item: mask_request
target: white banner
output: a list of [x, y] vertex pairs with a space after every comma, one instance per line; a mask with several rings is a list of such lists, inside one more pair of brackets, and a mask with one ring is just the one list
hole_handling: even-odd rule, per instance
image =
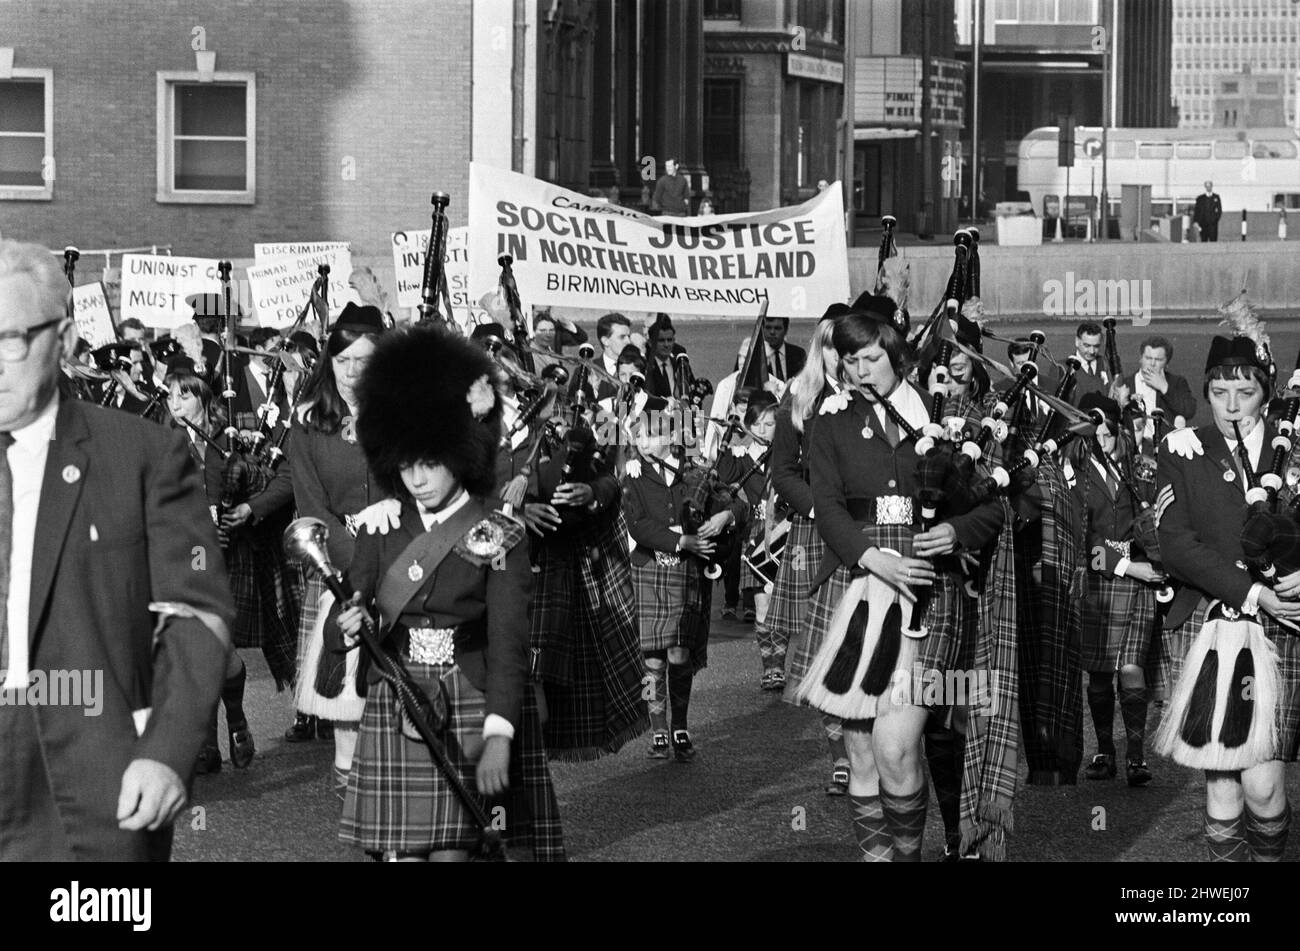
[[[262, 281], [262, 291], [276, 291], [266, 296], [269, 318], [261, 317], [264, 312], [256, 303], [263, 293], [253, 286], [254, 308], [258, 310], [261, 326], [282, 327], [292, 323], [307, 301], [311, 285], [318, 275], [317, 267], [322, 264], [330, 265], [329, 284], [329, 307], [331, 319], [337, 318], [349, 301], [358, 299], [349, 282], [352, 269], [350, 244], [346, 242], [284, 243], [254, 244], [256, 265], [249, 269], [249, 280], [252, 285], [253, 270], [274, 264], [292, 263], [296, 277], [294, 288], [302, 283], [300, 271], [305, 261], [311, 272], [310, 279], [306, 281], [297, 310], [286, 322], [279, 313], [287, 304], [287, 300], [278, 300], [283, 296], [284, 287], [270, 288]], [[307, 319], [315, 319], [309, 314]]]
[[[398, 231], [391, 236], [397, 291], [397, 301], [399, 307], [414, 307], [419, 304], [424, 265], [430, 233], [430, 229], [411, 231]], [[468, 255], [469, 227], [456, 227], [448, 230], [444, 265], [452, 307], [458, 317], [470, 308]]]
[[765, 300], [773, 317], [818, 317], [831, 303], [847, 301], [849, 285], [842, 199], [836, 184], [802, 205], [765, 212], [703, 217], [652, 217], [512, 172], [471, 162], [469, 203], [470, 241], [470, 299], [477, 300], [496, 286], [499, 277], [498, 254], [510, 253], [521, 298], [526, 304], [719, 316], [755, 316]]
[[[259, 325], [281, 329], [293, 324], [308, 302], [312, 286], [319, 276], [318, 265], [330, 265], [329, 296], [331, 318], [336, 318], [353, 294], [347, 281], [352, 269], [350, 252], [345, 248], [336, 248], [291, 258], [276, 258], [266, 259], [248, 268], [247, 277]], [[315, 313], [309, 313], [307, 319], [315, 320]]]
[[171, 329], [189, 322], [194, 311], [184, 301], [188, 295], [202, 293], [217, 293], [221, 291], [216, 259], [127, 254], [122, 259], [119, 315], [122, 320], [135, 318], [152, 327]]
[[95, 348], [116, 342], [118, 338], [113, 323], [104, 288], [100, 281], [73, 287], [72, 294], [75, 320], [79, 336]]

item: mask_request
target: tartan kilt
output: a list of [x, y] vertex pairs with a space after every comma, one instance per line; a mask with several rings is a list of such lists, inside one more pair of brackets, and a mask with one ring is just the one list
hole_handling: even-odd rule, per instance
[[[370, 687], [346, 791], [339, 837], [369, 852], [397, 851], [414, 853], [473, 849], [479, 838], [478, 828], [422, 740], [412, 740], [403, 734], [401, 702], [385, 680]], [[525, 691], [523, 722], [511, 747], [510, 789], [499, 799], [479, 801], [490, 819], [498, 806], [503, 807], [506, 826], [503, 836], [508, 846], [530, 848], [536, 861], [564, 861], [558, 810], [542, 740], [536, 704], [531, 691]], [[469, 791], [475, 791], [475, 768], [482, 751], [486, 699], [454, 665], [405, 664], [413, 679], [429, 694], [439, 680], [447, 697], [447, 724], [442, 738], [448, 759]]]
[[348, 652], [347, 673], [340, 696], [331, 698], [323, 697], [316, 689], [317, 676], [323, 649], [323, 629], [322, 600], [328, 597], [331, 605], [333, 598], [317, 573], [303, 571], [306, 576], [298, 634], [297, 676], [295, 686], [295, 711], [335, 721], [352, 723], [361, 720], [366, 699], [358, 694], [356, 688], [356, 674], [360, 650]]
[[531, 617], [531, 642], [537, 665], [534, 675], [544, 683], [547, 702], [546, 749], [553, 759], [589, 760], [614, 751], [649, 729], [648, 708], [642, 696], [643, 671], [632, 576], [626, 548], [627, 529], [621, 515], [570, 540], [554, 540], [537, 545]]
[[[1262, 620], [1265, 636], [1277, 647], [1279, 747], [1276, 758], [1288, 763], [1300, 760], [1300, 637], [1261, 611], [1257, 619]], [[1164, 632], [1161, 671], [1161, 686], [1165, 688], [1165, 697], [1170, 696], [1182, 673], [1186, 656], [1209, 615], [1210, 602], [1204, 597], [1183, 625]]]
[[[791, 641], [787, 678], [796, 681], [806, 672], [815, 652], [807, 649], [805, 633], [805, 621], [809, 606], [808, 587], [825, 551], [825, 543], [818, 532], [814, 521], [797, 513], [792, 516], [792, 521], [764, 624], [773, 635], [783, 635]], [[794, 554], [802, 550], [803, 557]]]
[[[929, 633], [916, 642], [916, 652], [910, 657], [912, 668], [904, 682], [910, 686], [916, 683], [916, 674], [937, 671], [940, 675], [968, 664], [973, 655], [976, 614], [975, 603], [963, 590], [963, 577], [950, 559], [945, 565], [940, 561], [928, 608], [922, 621]], [[804, 625], [804, 636], [791, 665], [784, 696], [788, 702], [801, 703], [794, 695], [823, 645], [837, 607], [853, 580], [848, 569], [842, 565], [813, 593]], [[893, 550], [910, 557], [913, 528], [909, 526], [872, 526], [865, 529], [875, 546]]]
[[712, 584], [702, 577], [702, 562], [693, 556], [683, 555], [679, 564], [674, 566], [659, 565], [653, 558], [643, 566], [631, 565], [640, 634], [640, 647], [643, 652], [662, 650], [673, 647], [684, 647], [691, 652], [693, 667], [697, 671], [707, 666], [707, 650]]
[[1114, 672], [1124, 666], [1134, 665], [1145, 669], [1150, 650], [1156, 615], [1155, 591], [1134, 578], [1122, 577], [1115, 578], [1091, 572], [1088, 577], [1089, 591], [1081, 603], [1082, 651], [1081, 662], [1082, 670], [1090, 672]]
[[261, 648], [279, 690], [294, 682], [296, 666], [299, 616], [301, 609], [300, 573], [289, 566], [277, 545], [267, 545], [245, 535], [237, 535], [229, 548], [223, 550], [235, 609], [232, 643], [235, 648]]

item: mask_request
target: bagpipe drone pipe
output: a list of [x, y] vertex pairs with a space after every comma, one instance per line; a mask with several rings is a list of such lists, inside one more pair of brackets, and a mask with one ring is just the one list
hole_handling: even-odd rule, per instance
[[[1300, 484], [1300, 471], [1292, 470], [1283, 475], [1294, 446], [1297, 417], [1300, 413], [1300, 396], [1292, 395], [1273, 400], [1269, 408], [1269, 415], [1278, 431], [1272, 442], [1273, 456], [1269, 471], [1257, 477], [1240, 440], [1237, 450], [1248, 479], [1246, 496], [1247, 512], [1240, 538], [1247, 565], [1256, 579], [1273, 588], [1279, 578], [1300, 570]], [[1238, 424], [1234, 420], [1233, 425], [1240, 439]], [[1290, 496], [1284, 502], [1284, 491]]]

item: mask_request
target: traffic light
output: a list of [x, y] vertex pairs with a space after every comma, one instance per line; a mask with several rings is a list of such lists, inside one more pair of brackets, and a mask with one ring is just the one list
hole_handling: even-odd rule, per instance
[[1072, 115], [1063, 115], [1058, 117], [1058, 167], [1073, 167], [1075, 154], [1074, 133], [1074, 120]]

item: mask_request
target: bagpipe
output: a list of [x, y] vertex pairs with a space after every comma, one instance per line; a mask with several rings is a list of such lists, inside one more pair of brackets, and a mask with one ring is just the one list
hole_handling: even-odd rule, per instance
[[677, 378], [678, 392], [682, 394], [682, 399], [690, 408], [692, 412], [697, 413], [701, 411], [704, 399], [713, 394], [713, 384], [707, 379], [694, 376], [689, 354], [683, 350], [671, 356]]
[[[1275, 422], [1278, 432], [1272, 441], [1273, 455], [1269, 470], [1261, 476], [1257, 475], [1250, 461], [1237, 420], [1232, 421], [1240, 466], [1246, 474], [1248, 485], [1246, 493], [1247, 511], [1240, 538], [1247, 565], [1255, 579], [1271, 587], [1275, 586], [1279, 578], [1300, 570], [1300, 498], [1294, 473], [1288, 473], [1285, 483], [1283, 474], [1294, 445], [1297, 417], [1300, 413], [1300, 396], [1286, 396], [1272, 401], [1269, 415]], [[1290, 498], [1284, 503], [1282, 497], [1284, 483], [1291, 491]]]
[[[719, 487], [717, 477], [720, 461], [727, 452], [731, 439], [741, 428], [738, 417], [732, 416], [721, 438], [717, 455], [707, 467], [695, 467], [700, 474], [688, 497], [683, 503], [680, 514], [680, 524], [684, 535], [696, 535], [701, 527], [714, 515], [719, 488], [730, 490], [731, 486]], [[708, 556], [703, 571], [704, 577], [711, 581], [719, 578], [736, 542], [734, 526], [729, 526], [711, 538], [714, 548], [712, 555]], [[676, 470], [683, 476], [685, 450], [679, 443], [672, 447], [681, 464]], [[734, 493], [723, 491], [729, 499], [734, 498]], [[735, 483], [735, 491], [739, 491], [741, 483]], [[757, 470], [752, 466], [749, 477]]]
[[445, 270], [445, 259], [449, 225], [445, 210], [451, 200], [446, 193], [434, 191], [431, 198], [432, 210], [431, 227], [422, 276], [420, 294], [421, 302], [416, 306], [420, 316], [418, 323], [422, 325], [432, 325], [455, 332], [460, 331], [453, 318]]

